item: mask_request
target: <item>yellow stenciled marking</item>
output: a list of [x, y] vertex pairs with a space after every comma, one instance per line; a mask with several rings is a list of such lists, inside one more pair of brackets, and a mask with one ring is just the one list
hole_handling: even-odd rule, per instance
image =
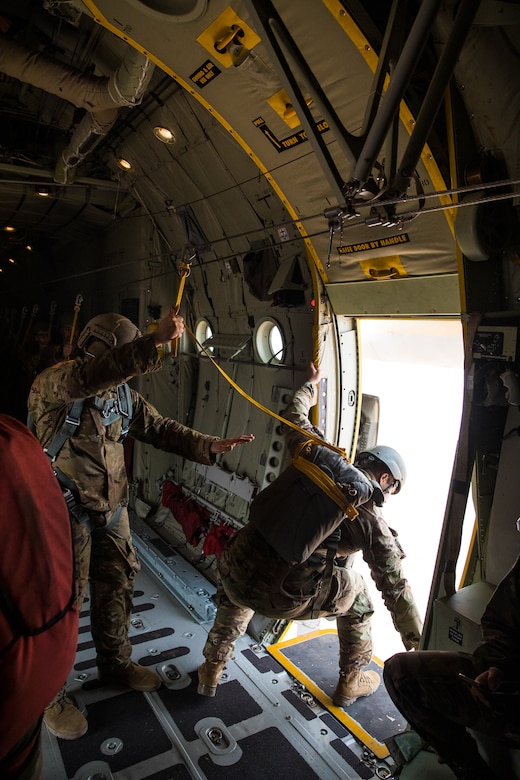
[[[323, 635], [333, 635], [338, 633], [333, 629], [324, 629], [304, 634], [293, 639], [282, 641], [266, 647], [267, 651], [294, 677], [305, 686], [312, 696], [324, 706], [355, 736], [364, 744], [379, 758], [384, 758], [390, 754], [387, 747], [372, 736], [355, 720], [347, 714], [343, 708], [337, 707], [332, 703], [331, 698], [310, 679], [302, 670], [289, 660], [283, 651], [286, 648]], [[374, 656], [373, 660], [382, 665]]]
[[126, 42], [137, 50], [141, 52], [171, 77], [194, 98], [227, 130], [255, 164], [261, 173], [269, 183], [287, 211], [304, 242], [306, 249], [322, 279], [324, 284], [328, 284], [328, 276], [312, 242], [308, 236], [306, 231], [295, 210], [276, 181], [260, 159], [223, 116], [216, 111], [191, 85], [158, 58], [148, 51], [136, 41], [125, 34], [105, 18], [92, 0], [83, 0], [84, 4], [91, 12], [95, 22]]

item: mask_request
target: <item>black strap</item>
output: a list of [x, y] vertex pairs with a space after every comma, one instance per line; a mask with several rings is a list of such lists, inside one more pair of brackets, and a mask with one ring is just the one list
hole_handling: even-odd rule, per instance
[[53, 466], [53, 470], [57, 478], [63, 493], [70, 515], [85, 526], [90, 533], [95, 530], [105, 532], [113, 528], [120, 518], [122, 512], [123, 506], [119, 505], [116, 509], [112, 517], [106, 526], [97, 526], [92, 520], [88, 512], [82, 506], [79, 501], [79, 495], [76, 486], [72, 480], [68, 477], [58, 468]]
[[87, 527], [87, 529], [91, 534], [95, 527], [87, 511], [80, 504], [77, 488], [73, 481], [68, 477], [57, 467], [53, 466], [53, 470], [60, 485], [63, 495], [65, 499], [70, 516]]
[[132, 399], [130, 389], [127, 383], [117, 386], [118, 401], [119, 409], [122, 419], [122, 426], [121, 435], [123, 438], [127, 436], [132, 418], [133, 408]]

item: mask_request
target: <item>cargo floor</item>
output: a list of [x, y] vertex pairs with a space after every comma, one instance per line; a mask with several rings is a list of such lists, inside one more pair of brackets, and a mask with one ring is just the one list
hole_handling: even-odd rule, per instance
[[205, 600], [210, 603], [214, 587], [156, 540], [135, 537], [144, 564], [137, 578], [131, 632], [134, 660], [159, 672], [164, 684], [157, 692], [141, 693], [120, 687], [103, 685], [97, 679], [94, 650], [89, 628], [89, 603], [86, 599], [81, 616], [78, 648], [75, 665], [68, 679], [68, 691], [88, 719], [89, 729], [85, 736], [75, 741], [56, 740], [43, 726], [44, 780], [174, 780], [188, 778], [239, 780], [272, 777], [312, 780], [316, 778], [392, 778], [394, 766], [390, 757], [381, 758], [363, 744], [301, 681], [284, 669], [279, 660], [248, 635], [237, 642], [235, 654], [227, 666], [215, 698], [200, 697], [196, 692], [196, 671], [203, 659], [202, 650], [212, 620], [204, 620]]

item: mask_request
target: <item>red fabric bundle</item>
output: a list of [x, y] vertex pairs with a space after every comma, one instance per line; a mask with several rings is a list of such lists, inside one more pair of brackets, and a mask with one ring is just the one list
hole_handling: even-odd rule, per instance
[[168, 480], [163, 484], [162, 495], [162, 505], [168, 508], [172, 514], [182, 527], [186, 538], [189, 543], [195, 547], [197, 546], [201, 538], [208, 528], [211, 515], [209, 511], [195, 502], [188, 495], [184, 494], [181, 486]]
[[211, 525], [202, 546], [202, 552], [206, 555], [210, 555], [214, 554], [218, 558], [222, 552], [228, 539], [234, 534], [235, 530], [232, 526], [223, 522]]

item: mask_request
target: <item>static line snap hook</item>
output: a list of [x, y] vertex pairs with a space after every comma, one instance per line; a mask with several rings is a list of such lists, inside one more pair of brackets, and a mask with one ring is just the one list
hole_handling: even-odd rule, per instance
[[338, 207], [332, 207], [324, 211], [324, 215], [328, 222], [329, 232], [329, 243], [327, 259], [327, 268], [330, 268], [330, 260], [332, 249], [332, 243], [334, 234], [336, 230], [343, 230], [343, 209]]
[[327, 269], [329, 269], [331, 264], [330, 262], [331, 252], [332, 250], [333, 232], [332, 228], [330, 228], [329, 233], [329, 241], [327, 257], [327, 261], [326, 265]]

